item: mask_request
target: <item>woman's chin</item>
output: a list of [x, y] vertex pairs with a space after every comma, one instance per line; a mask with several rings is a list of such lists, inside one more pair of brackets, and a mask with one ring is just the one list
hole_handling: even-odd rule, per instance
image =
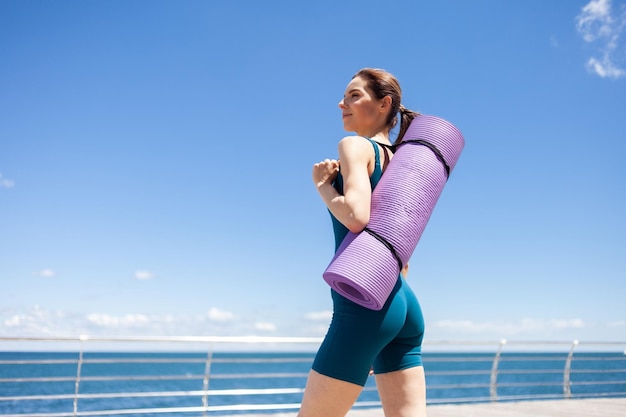
[[354, 130], [354, 128], [351, 123], [347, 123], [346, 120], [344, 120], [343, 127], [345, 131], [349, 132], [353, 132]]

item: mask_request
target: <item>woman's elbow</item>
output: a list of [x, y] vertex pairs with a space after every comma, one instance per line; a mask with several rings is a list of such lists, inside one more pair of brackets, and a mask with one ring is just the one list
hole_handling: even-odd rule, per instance
[[355, 198], [354, 193], [350, 195], [346, 195], [345, 199], [347, 211], [346, 212], [347, 216], [345, 225], [352, 233], [360, 233], [366, 227], [370, 220], [370, 216], [371, 212], [370, 207], [370, 201], [362, 198]]
[[365, 216], [352, 216], [350, 220], [346, 226], [350, 232], [355, 233], [359, 233], [365, 229], [365, 228], [369, 222], [369, 215]]

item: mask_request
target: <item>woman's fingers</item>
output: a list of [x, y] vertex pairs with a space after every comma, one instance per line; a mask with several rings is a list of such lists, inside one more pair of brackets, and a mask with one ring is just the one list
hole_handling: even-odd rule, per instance
[[336, 160], [326, 159], [318, 163], [314, 164], [313, 169], [313, 181], [318, 185], [334, 180], [338, 173], [339, 167], [339, 162]]

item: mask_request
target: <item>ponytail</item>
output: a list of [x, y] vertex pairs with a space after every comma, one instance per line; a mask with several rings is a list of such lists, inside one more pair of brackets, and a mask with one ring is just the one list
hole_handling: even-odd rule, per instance
[[397, 137], [393, 145], [398, 145], [402, 140], [410, 124], [415, 117], [419, 116], [419, 113], [408, 109], [401, 104], [400, 105], [398, 111], [400, 114], [400, 129]]

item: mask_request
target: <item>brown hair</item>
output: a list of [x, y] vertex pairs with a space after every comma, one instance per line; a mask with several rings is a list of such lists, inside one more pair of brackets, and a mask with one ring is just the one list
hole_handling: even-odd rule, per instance
[[419, 113], [415, 112], [404, 107], [401, 103], [402, 92], [398, 81], [394, 75], [382, 69], [367, 68], [363, 68], [356, 73], [352, 78], [359, 77], [366, 81], [367, 86], [378, 100], [390, 95], [392, 102], [386, 125], [390, 130], [394, 128], [398, 121], [397, 115], [399, 112], [401, 117], [400, 124], [400, 130], [394, 144], [400, 143], [411, 122]]

